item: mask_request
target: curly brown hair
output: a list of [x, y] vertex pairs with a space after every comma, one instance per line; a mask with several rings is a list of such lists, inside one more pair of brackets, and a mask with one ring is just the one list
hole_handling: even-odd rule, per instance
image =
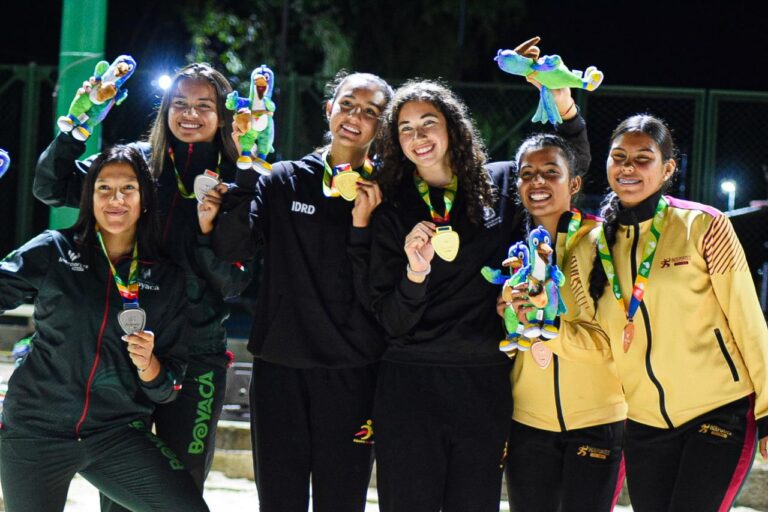
[[493, 206], [495, 194], [489, 175], [484, 168], [487, 158], [485, 146], [463, 101], [443, 83], [430, 80], [413, 79], [407, 82], [396, 91], [384, 114], [379, 136], [380, 157], [382, 164], [378, 174], [378, 182], [386, 199], [397, 203], [397, 189], [405, 176], [410, 177], [415, 169], [415, 164], [407, 159], [399, 143], [398, 122], [401, 109], [408, 102], [428, 102], [435, 106], [445, 117], [449, 139], [449, 156], [453, 173], [458, 177], [459, 189], [463, 191], [467, 206], [467, 212], [472, 222], [479, 223], [483, 217], [483, 208]]

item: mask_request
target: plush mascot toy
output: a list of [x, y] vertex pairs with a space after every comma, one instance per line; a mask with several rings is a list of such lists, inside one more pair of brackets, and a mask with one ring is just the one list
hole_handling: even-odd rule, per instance
[[241, 148], [241, 154], [237, 161], [238, 168], [243, 169], [253, 168], [262, 174], [268, 174], [271, 170], [271, 165], [266, 162], [267, 155], [274, 151], [273, 145], [274, 135], [274, 122], [273, 117], [276, 107], [272, 99], [274, 84], [274, 74], [268, 66], [263, 64], [252, 71], [249, 94], [248, 98], [241, 98], [238, 92], [234, 91], [227, 96], [225, 107], [236, 112], [234, 116], [235, 122], [242, 133], [239, 137]]
[[10, 165], [10, 157], [6, 150], [0, 148], [0, 179], [5, 174], [8, 169]]
[[71, 104], [67, 115], [59, 117], [57, 122], [59, 129], [63, 132], [71, 132], [74, 138], [84, 142], [91, 134], [95, 126], [103, 120], [114, 105], [119, 105], [127, 96], [127, 90], [122, 87], [135, 70], [136, 62], [130, 55], [120, 55], [111, 65], [106, 61], [100, 61], [95, 65], [94, 75], [79, 88]]
[[559, 294], [559, 288], [565, 281], [564, 275], [559, 269], [557, 265], [550, 262], [553, 251], [551, 244], [552, 239], [548, 231], [543, 226], [539, 226], [530, 232], [528, 240], [528, 247], [530, 254], [530, 264], [520, 270], [521, 278], [528, 283], [527, 293], [530, 301], [535, 309], [526, 315], [527, 320], [524, 325], [523, 332], [524, 337], [530, 340], [540, 337], [546, 340], [555, 338], [559, 331], [555, 324], [557, 316], [568, 311]]
[[[509, 303], [512, 299], [511, 291], [516, 286], [525, 282], [521, 269], [529, 265], [529, 249], [525, 242], [520, 241], [513, 244], [508, 251], [508, 257], [502, 262], [502, 266], [509, 268], [510, 277], [508, 279], [502, 270], [492, 269], [486, 266], [481, 269], [481, 273], [486, 280], [493, 284], [502, 284], [502, 298]], [[530, 345], [530, 341], [522, 342], [523, 325], [519, 320], [513, 307], [507, 306], [504, 310], [504, 322], [507, 333], [507, 337], [499, 343], [499, 350], [509, 353], [517, 349], [526, 350]]]
[[535, 79], [542, 85], [540, 93], [540, 102], [532, 121], [536, 122], [557, 124], [562, 122], [562, 118], [555, 104], [551, 89], [570, 88], [579, 88], [594, 91], [603, 81], [603, 73], [593, 66], [588, 67], [584, 73], [569, 70], [558, 55], [544, 56], [538, 59], [538, 48], [535, 52], [527, 51], [523, 52], [518, 51], [527, 44], [530, 48], [538, 42], [539, 38], [533, 38], [514, 50], [499, 50], [494, 59], [502, 70], [508, 73]]

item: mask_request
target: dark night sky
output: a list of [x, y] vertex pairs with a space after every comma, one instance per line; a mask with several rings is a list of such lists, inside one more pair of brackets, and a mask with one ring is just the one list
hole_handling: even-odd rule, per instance
[[[569, 62], [596, 64], [606, 75], [605, 84], [739, 89], [760, 91], [768, 89], [768, 27], [768, 12], [763, 2], [734, 0], [715, 3], [668, 0], [630, 1], [597, 1], [529, 0], [525, 2], [524, 23], [510, 27], [509, 33], [499, 34], [498, 45], [488, 50], [492, 55], [498, 47], [508, 47], [531, 34], [543, 36], [544, 53], [560, 53]], [[147, 52], [141, 62], [157, 67], [172, 68], [182, 64], [188, 37], [180, 23], [178, 12], [180, 3], [154, 0], [135, 0], [131, 2], [110, 2], [108, 24], [107, 55], [128, 52], [138, 57]], [[48, 1], [44, 9], [39, 3], [27, 2], [15, 7], [18, 23], [4, 21], [3, 33], [6, 44], [0, 50], [0, 63], [24, 63], [35, 61], [39, 64], [55, 65], [58, 61], [61, 1]], [[135, 26], [146, 27], [139, 37]], [[142, 49], [151, 42], [152, 52]], [[471, 37], [472, 27], [467, 27], [467, 35]], [[478, 58], [466, 55], [465, 59]]]

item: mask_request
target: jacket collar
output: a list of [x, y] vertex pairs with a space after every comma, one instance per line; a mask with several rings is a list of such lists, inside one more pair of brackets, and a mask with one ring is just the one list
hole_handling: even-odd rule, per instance
[[640, 203], [632, 207], [626, 208], [619, 205], [618, 222], [623, 225], [627, 225], [640, 223], [653, 218], [659, 199], [662, 194], [661, 189], [644, 200]]

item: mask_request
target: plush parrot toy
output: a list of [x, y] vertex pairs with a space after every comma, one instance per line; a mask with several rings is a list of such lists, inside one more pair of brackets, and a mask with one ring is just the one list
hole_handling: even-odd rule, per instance
[[274, 123], [273, 116], [276, 106], [272, 99], [274, 87], [274, 72], [267, 66], [263, 64], [252, 71], [249, 94], [248, 98], [241, 98], [238, 92], [234, 91], [228, 95], [225, 105], [227, 109], [235, 111], [234, 119], [242, 134], [239, 138], [241, 153], [237, 161], [238, 168], [243, 169], [253, 168], [262, 174], [268, 174], [271, 170], [271, 165], [265, 161], [268, 154], [274, 152], [273, 144], [274, 136]]
[[121, 104], [127, 96], [127, 90], [122, 87], [135, 70], [136, 62], [130, 55], [121, 55], [115, 59], [111, 65], [106, 61], [100, 61], [96, 64], [93, 76], [89, 78], [77, 92], [71, 104], [67, 115], [59, 117], [57, 122], [59, 129], [63, 132], [71, 132], [74, 138], [81, 141], [87, 140], [95, 127], [104, 119], [113, 106]]
[[7, 151], [0, 148], [0, 179], [5, 174], [8, 169], [10, 165], [10, 157]]
[[[506, 276], [503, 270], [492, 269], [486, 266], [481, 269], [481, 274], [490, 283], [503, 285], [502, 292], [502, 297], [507, 303], [512, 301], [511, 289], [525, 281], [520, 270], [529, 265], [529, 249], [525, 242], [520, 241], [511, 245], [508, 250], [508, 257], [502, 262], [502, 266], [509, 268], [509, 277]], [[522, 341], [523, 325], [519, 320], [513, 307], [507, 306], [504, 310], [504, 320], [507, 337], [499, 343], [499, 350], [509, 353], [517, 349], [526, 350], [530, 345], [530, 341]]]
[[526, 315], [526, 321], [523, 327], [523, 336], [529, 340], [541, 337], [545, 340], [554, 339], [560, 333], [554, 322], [558, 315], [565, 313], [567, 309], [559, 293], [559, 288], [565, 281], [565, 277], [556, 264], [551, 262], [553, 252], [552, 245], [552, 239], [548, 231], [543, 226], [539, 226], [530, 232], [528, 239], [528, 248], [530, 255], [530, 264], [520, 270], [520, 278], [528, 283], [528, 297], [535, 309]]
[[536, 122], [558, 124], [563, 122], [550, 89], [571, 88], [578, 88], [593, 91], [599, 87], [604, 77], [603, 73], [593, 66], [588, 67], [585, 72], [569, 70], [558, 55], [545, 56], [538, 58], [531, 58], [513, 50], [498, 50], [495, 60], [502, 71], [512, 74], [533, 78], [542, 85], [539, 104], [532, 121]]

